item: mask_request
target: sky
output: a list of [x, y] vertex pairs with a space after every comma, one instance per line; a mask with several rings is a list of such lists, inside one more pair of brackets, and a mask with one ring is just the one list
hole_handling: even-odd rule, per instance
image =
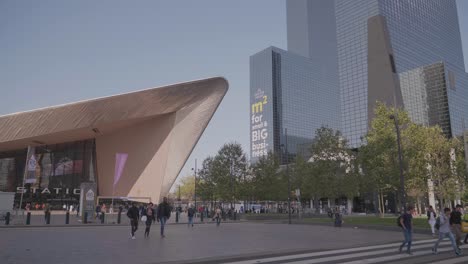
[[[128, 92], [216, 76], [223, 76], [230, 82], [228, 92], [187, 162], [179, 177], [189, 175], [196, 159], [199, 165], [208, 155], [214, 155], [224, 143], [235, 142], [242, 144], [245, 152], [249, 151], [249, 56], [272, 45], [286, 50], [286, 0], [167, 0], [163, 1], [149, 0], [132, 1], [122, 0], [87, 0], [73, 1], [51, 0], [0, 0], [0, 115]], [[457, 0], [465, 62], [468, 66], [468, 0]]]

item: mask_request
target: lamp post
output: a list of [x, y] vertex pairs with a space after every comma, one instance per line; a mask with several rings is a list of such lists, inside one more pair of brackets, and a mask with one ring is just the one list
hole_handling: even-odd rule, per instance
[[291, 191], [290, 179], [289, 170], [289, 158], [288, 147], [288, 143], [287, 138], [288, 140], [287, 134], [287, 130], [285, 127], [285, 144], [283, 145], [284, 144], [280, 145], [285, 147], [286, 165], [286, 173], [288, 184], [288, 224], [291, 224], [291, 205], [290, 201], [291, 201], [290, 195]]
[[233, 162], [234, 161], [230, 160], [230, 190], [231, 194], [230, 205], [230, 210], [232, 210], [233, 206], [233, 199], [234, 195], [233, 190]]
[[401, 201], [402, 203], [403, 211], [405, 211], [406, 203], [406, 195], [404, 182], [403, 165], [403, 161], [401, 145], [401, 139], [400, 130], [398, 122], [398, 117], [396, 112], [395, 110], [395, 114], [391, 115], [390, 114], [390, 119], [394, 120], [394, 123], [396, 131], [397, 138], [398, 152], [399, 163], [400, 181]]
[[198, 211], [197, 206], [197, 191], [196, 193], [197, 185], [197, 159], [195, 159], [195, 167], [191, 169], [194, 171], [194, 179], [195, 177], [194, 186], [194, 207], [196, 208], [194, 208], [196, 212]]

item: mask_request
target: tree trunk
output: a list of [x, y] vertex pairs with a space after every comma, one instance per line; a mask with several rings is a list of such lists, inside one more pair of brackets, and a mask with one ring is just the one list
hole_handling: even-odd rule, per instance
[[314, 205], [315, 213], [319, 214], [317, 213], [319, 213], [319, 198], [316, 196], [314, 196]]

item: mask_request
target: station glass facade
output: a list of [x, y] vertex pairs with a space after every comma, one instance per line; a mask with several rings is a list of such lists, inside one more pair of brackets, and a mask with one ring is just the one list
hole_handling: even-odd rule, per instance
[[[26, 203], [30, 203], [33, 209], [36, 209], [36, 203], [41, 210], [43, 204], [49, 204], [52, 209], [58, 209], [65, 205], [76, 205], [79, 203], [80, 191], [80, 186], [82, 182], [97, 182], [96, 167], [95, 142], [94, 138], [89, 140], [80, 141], [51, 145], [45, 145], [33, 148], [34, 157], [29, 159], [28, 166], [25, 165], [27, 157], [27, 149], [23, 149], [14, 151], [0, 152], [0, 191], [9, 192], [15, 192], [15, 207], [19, 204], [22, 191], [23, 193], [23, 207]], [[29, 169], [25, 176], [24, 171], [26, 167]], [[25, 179], [25, 184], [23, 189], [23, 176]], [[32, 159], [34, 166], [30, 165]]]

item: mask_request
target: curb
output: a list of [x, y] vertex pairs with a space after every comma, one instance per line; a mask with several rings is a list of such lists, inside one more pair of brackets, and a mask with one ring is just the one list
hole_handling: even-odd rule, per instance
[[[126, 224], [101, 224], [92, 223], [88, 224], [72, 224], [64, 225], [66, 224], [58, 225], [24, 225], [26, 224], [18, 225], [6, 225], [0, 226], [0, 230], [3, 229], [8, 229], [29, 228], [57, 228], [78, 227], [128, 227], [130, 223]], [[242, 221], [231, 221], [221, 222], [224, 224], [235, 224], [245, 222], [245, 221], [240, 220]], [[216, 222], [210, 222], [212, 221], [208, 222], [204, 222], [194, 223], [194, 225], [216, 224]], [[168, 223], [165, 225], [186, 225], [189, 223], [187, 222], [183, 223]], [[158, 225], [160, 224], [156, 222], [154, 225]]]

